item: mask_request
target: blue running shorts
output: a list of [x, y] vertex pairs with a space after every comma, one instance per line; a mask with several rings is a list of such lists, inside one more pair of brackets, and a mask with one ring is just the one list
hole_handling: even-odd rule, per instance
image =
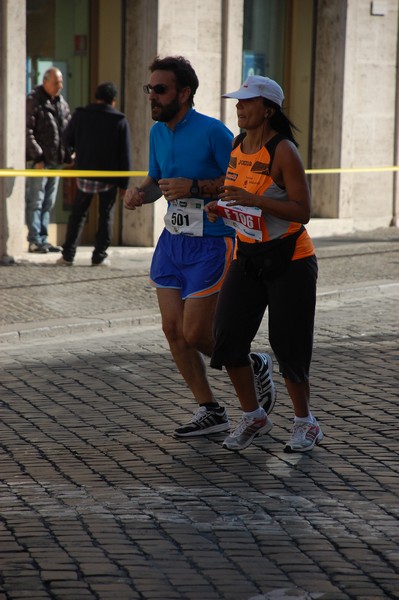
[[158, 241], [152, 260], [150, 272], [150, 280], [152, 285], [157, 288], [167, 288], [181, 290], [181, 299], [206, 297], [219, 292], [233, 257], [235, 238], [227, 237], [194, 237], [183, 235], [174, 235], [164, 229]]

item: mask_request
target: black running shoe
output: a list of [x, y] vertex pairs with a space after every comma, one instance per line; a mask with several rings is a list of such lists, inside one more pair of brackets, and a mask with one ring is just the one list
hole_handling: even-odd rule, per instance
[[55, 246], [50, 243], [47, 242], [42, 245], [46, 248], [47, 248], [47, 251], [53, 253], [57, 253], [61, 252], [61, 248], [57, 246]]
[[40, 254], [48, 253], [48, 251], [47, 247], [44, 246], [46, 245], [38, 244], [31, 242], [29, 245], [28, 249], [29, 253], [42, 253]]
[[258, 402], [261, 407], [265, 410], [266, 414], [270, 414], [274, 407], [276, 400], [276, 391], [272, 376], [272, 360], [271, 356], [265, 353], [250, 353], [250, 357], [253, 362], [253, 367], [255, 379], [255, 384]]
[[208, 409], [204, 406], [200, 406], [193, 416], [188, 424], [180, 426], [175, 430], [174, 435], [176, 437], [191, 437], [221, 432], [229, 430], [230, 426], [225, 408], [221, 407], [214, 409]]

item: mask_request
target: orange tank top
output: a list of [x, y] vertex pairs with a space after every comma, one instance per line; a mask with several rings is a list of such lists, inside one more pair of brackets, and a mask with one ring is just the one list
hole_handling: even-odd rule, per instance
[[[253, 194], [283, 201], [287, 201], [287, 193], [285, 189], [279, 187], [270, 176], [270, 170], [271, 156], [266, 144], [256, 154], [244, 154], [241, 149], [241, 143], [232, 150], [225, 180], [225, 185], [234, 185], [244, 189]], [[262, 217], [260, 221], [262, 242], [274, 240], [295, 233], [303, 226], [299, 223], [292, 222], [270, 215], [262, 211]], [[315, 250], [311, 239], [305, 228], [303, 233], [298, 237], [294, 254], [292, 260], [304, 258], [315, 254]], [[255, 243], [258, 241], [237, 230], [237, 236], [242, 242]]]

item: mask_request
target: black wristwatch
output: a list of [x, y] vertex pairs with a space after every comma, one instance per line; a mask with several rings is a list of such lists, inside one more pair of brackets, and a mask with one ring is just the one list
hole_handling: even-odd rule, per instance
[[200, 194], [200, 189], [198, 185], [198, 181], [197, 179], [193, 179], [192, 185], [190, 189], [190, 193], [191, 197], [194, 197]]

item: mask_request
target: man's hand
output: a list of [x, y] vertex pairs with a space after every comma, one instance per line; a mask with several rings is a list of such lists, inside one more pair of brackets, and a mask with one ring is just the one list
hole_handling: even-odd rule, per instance
[[217, 207], [218, 205], [217, 201], [212, 201], [205, 205], [204, 209], [207, 215], [209, 221], [213, 223], [214, 222], [219, 218], [218, 209]]
[[144, 199], [144, 192], [136, 187], [135, 188], [126, 190], [126, 192], [124, 195], [124, 205], [126, 209], [130, 210], [134, 210], [138, 207], [142, 206]]
[[70, 156], [70, 160], [63, 163], [63, 168], [66, 169], [73, 169], [75, 168], [76, 154], [74, 151]]
[[65, 169], [69, 170], [74, 169], [75, 165], [75, 163], [73, 159], [71, 162], [69, 162], [63, 163], [62, 168]]
[[161, 179], [158, 181], [158, 185], [166, 199], [170, 201], [182, 198], [190, 198], [190, 191], [192, 184], [193, 180], [186, 178], [168, 178], [166, 179]]
[[44, 161], [40, 161], [42, 162], [37, 162], [34, 164], [34, 168], [37, 169], [43, 169], [45, 168], [45, 164]]

